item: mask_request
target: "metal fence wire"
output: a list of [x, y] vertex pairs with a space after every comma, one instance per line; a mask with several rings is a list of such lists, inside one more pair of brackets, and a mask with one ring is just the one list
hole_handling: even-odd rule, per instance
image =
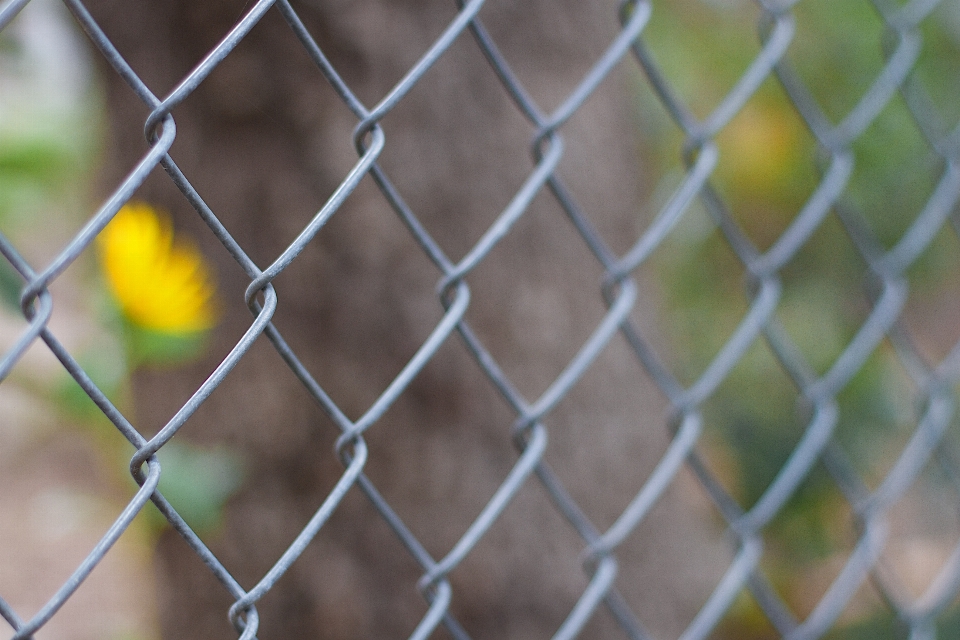
[[[951, 514], [953, 543], [944, 544], [921, 589], [908, 588], [892, 541], [900, 508], [957, 512], [960, 478], [955, 409], [960, 378], [960, 322], [956, 314], [960, 184], [960, 129], [950, 91], [960, 67], [946, 59], [943, 46], [960, 51], [960, 14], [955, 0], [879, 0], [815, 5], [803, 0], [762, 0], [747, 7], [758, 20], [752, 60], [723, 62], [723, 51], [678, 66], [654, 31], [658, 14], [718, 10], [702, 4], [637, 0], [610, 3], [609, 18], [620, 26], [586, 73], [549, 111], [536, 102], [483, 24], [484, 0], [460, 1], [452, 20], [395, 85], [371, 105], [357, 96], [288, 0], [258, 0], [169, 94], [157, 96], [126, 61], [80, 0], [63, 0], [94, 48], [151, 111], [143, 124], [149, 145], [138, 164], [47, 263], [31, 264], [8, 232], [0, 236], [0, 252], [19, 276], [23, 330], [1, 356], [0, 379], [8, 382], [30, 348], [47, 348], [135, 450], [128, 463], [139, 488], [96, 546], [38, 611], [16, 610], [1, 593], [0, 612], [17, 640], [31, 637], [53, 619], [151, 502], [234, 599], [227, 615], [242, 639], [269, 631], [257, 608], [335, 515], [349, 492], [361, 492], [423, 571], [417, 587], [426, 605], [410, 638], [469, 637], [469, 626], [456, 616], [457, 591], [449, 579], [527, 486], [534, 485], [583, 540], [574, 556], [586, 572], [585, 586], [552, 637], [576, 638], [604, 608], [627, 638], [654, 638], [633, 596], [647, 587], [621, 579], [620, 547], [641, 535], [658, 502], [698, 490], [712, 505], [701, 526], [722, 529], [731, 558], [678, 638], [748, 637], [745, 609], [762, 620], [760, 636], [805, 639], [828, 637], [955, 637], [960, 584], [960, 530]], [[253, 316], [241, 338], [168, 423], [149, 437], [108, 398], [49, 325], [56, 299], [50, 288], [84, 254], [151, 173], [163, 171], [249, 278], [244, 300]], [[169, 153], [178, 136], [175, 112], [271, 12], [280, 15], [323, 76], [307, 81], [328, 83], [352, 115], [356, 164], [284, 251], [261, 266], [203, 199]], [[343, 472], [304, 527], [255, 582], [244, 584], [159, 491], [161, 451], [258, 342], [269, 342], [339, 429], [335, 450]], [[352, 420], [271, 321], [285, 303], [273, 284], [315, 242], [364, 178], [370, 179], [433, 266], [440, 318], [401, 370], [358, 418]], [[377, 159], [392, 143], [380, 122], [403, 103], [455, 43], [477, 47], [531, 132], [529, 171], [485, 232], [457, 260], [432, 236]], [[387, 412], [447, 343], [463, 344], [491, 386], [511, 408], [515, 422], [500, 433], [518, 452], [496, 489], [450, 548], [433, 555], [369, 476], [379, 459], [367, 442]], [[540, 394], [528, 399], [468, 321], [472, 276], [514, 232], [536, 198], [551, 198], [603, 274], [594, 293], [601, 320]], [[565, 484], [564, 471], [547, 465], [552, 415], [609, 348], [629, 352], [669, 405], [655, 425], [670, 434], [669, 445], [610, 522], [591, 520], [589, 505]], [[667, 190], [650, 195], [648, 210], [621, 212], [642, 222], [642, 230], [621, 252], [612, 249], [561, 174], [565, 125], [624, 67], [637, 88], [638, 140], [647, 114], [660, 113], [658, 142], [639, 143], [648, 171]], [[847, 546], [831, 549], [829, 579], [801, 607], [783, 586], [810, 569], [783, 551], [786, 514], [823, 518], [817, 507], [789, 506], [816, 482], [850, 530]], [[743, 212], [725, 169], [756, 155], [747, 179], [763, 174], [790, 145], [807, 150], [803, 195], [779, 223]], [[832, 61], [833, 77], [811, 77], [801, 55], [816, 51], [826, 19], [805, 21], [807, 7], [832, 14], [851, 42], [873, 41], [876, 64], [868, 72], [849, 59]], [[893, 361], [910, 384], [907, 396], [881, 390], [878, 424], [896, 414], [900, 430], [868, 424], [850, 428], [859, 381], [878, 358]], [[721, 301], [694, 309], [671, 289], [690, 275], [669, 262], [685, 250], [705, 274], [732, 269], [740, 294], [720, 290]], [[724, 403], [747, 404], [761, 417], [775, 392], [762, 387], [778, 375], [790, 380], [793, 427], [724, 419]], [[787, 105], [806, 145], [777, 138], [788, 126], [736, 128], [772, 91]], [[748, 455], [744, 441], [789, 449], [752, 454], [777, 467], [752, 494], [724, 460]], [[877, 151], [870, 136], [896, 136], [884, 122], [893, 110], [922, 148], [929, 181], [908, 178], [917, 160], [901, 145]], [[710, 105], [692, 97], [691, 83], [703, 82], [708, 58], [736, 69], [734, 79]], [[848, 278], [798, 301], [791, 292], [820, 268], [846, 260], [856, 265]], [[849, 303], [856, 322], [826, 359], [816, 349], [833, 339], [825, 308], [863, 297], [865, 304]], [[683, 313], [698, 314], [702, 334], [724, 333], [704, 351], [692, 341], [670, 338]], [[13, 25], [30, 0], [8, 0], [0, 6], [0, 31]], [[880, 619], [888, 630], [873, 635], [841, 635], [860, 619]], [[905, 191], [922, 192], [914, 207], [868, 208]], [[856, 186], [862, 171], [882, 164], [891, 183]], [[664, 310], [646, 327], [635, 311], [654, 299]], [[672, 37], [709, 48], [708, 28]], [[859, 97], [838, 107], [827, 104], [834, 94], [855, 91]], [[934, 326], [939, 348], [917, 333], [920, 326]], [[865, 590], [873, 594], [869, 613], [859, 604]], [[713, 238], [693, 245], [683, 234]], [[752, 365], [760, 349], [771, 363]], [[738, 387], [738, 370], [753, 382]], [[696, 479], [674, 491], [681, 476]], [[713, 428], [724, 420], [738, 428]]]

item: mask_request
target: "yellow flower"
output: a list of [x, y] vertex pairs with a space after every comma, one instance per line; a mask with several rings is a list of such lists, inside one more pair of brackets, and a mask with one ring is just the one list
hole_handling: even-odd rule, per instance
[[720, 173], [724, 173], [731, 184], [737, 191], [755, 199], [776, 194], [778, 188], [788, 184], [797, 165], [806, 159], [802, 130], [798, 120], [790, 112], [786, 106], [770, 103], [751, 102], [747, 104], [719, 135], [722, 157]]
[[126, 318], [142, 328], [165, 334], [190, 334], [210, 329], [216, 321], [215, 285], [210, 268], [194, 244], [180, 237], [175, 238], [169, 216], [144, 203], [129, 203], [122, 208], [97, 238], [100, 261], [110, 291]]

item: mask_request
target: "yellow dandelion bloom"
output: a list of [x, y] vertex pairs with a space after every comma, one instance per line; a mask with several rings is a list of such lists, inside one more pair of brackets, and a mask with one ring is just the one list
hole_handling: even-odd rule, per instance
[[725, 160], [721, 162], [720, 172], [728, 174], [728, 178], [737, 190], [751, 197], [768, 196], [776, 191], [777, 186], [787, 184], [797, 164], [805, 159], [800, 122], [792, 117], [786, 107], [773, 104], [751, 103], [743, 108], [740, 113], [725, 129], [719, 137]]
[[141, 328], [167, 334], [188, 334], [210, 329], [216, 321], [215, 285], [210, 268], [194, 243], [179, 237], [175, 238], [169, 216], [144, 203], [129, 203], [123, 207], [97, 238], [101, 265], [110, 291], [126, 318]]

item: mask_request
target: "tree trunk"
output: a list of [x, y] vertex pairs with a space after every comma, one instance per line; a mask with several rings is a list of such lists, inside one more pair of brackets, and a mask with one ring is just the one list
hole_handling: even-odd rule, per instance
[[[202, 197], [261, 269], [273, 262], [330, 197], [357, 159], [350, 136], [357, 122], [315, 67], [277, 10], [273, 9], [173, 114], [178, 128], [171, 155]], [[443, 315], [435, 288], [441, 277], [368, 177], [275, 283], [279, 301], [274, 323], [318, 382], [352, 420], [361, 416], [409, 360]], [[460, 259], [490, 226], [535, 167], [529, 147], [535, 130], [515, 108], [469, 33], [465, 33], [382, 122], [387, 144], [379, 162], [419, 219], [453, 261]], [[225, 527], [208, 544], [246, 590], [258, 582], [306, 524], [344, 471], [333, 447], [339, 432], [263, 336], [176, 436], [199, 443], [228, 445], [243, 454], [249, 472], [244, 486], [227, 507]], [[370, 455], [364, 471], [431, 555], [438, 560], [453, 547], [518, 460], [510, 432], [516, 417], [454, 333], [389, 411], [366, 432]], [[533, 403], [560, 373], [601, 320], [606, 309], [599, 293], [603, 271], [546, 188], [515, 227], [467, 279], [472, 294], [467, 320], [516, 387]], [[259, 603], [259, 638], [400, 638], [409, 635], [428, 608], [415, 587], [422, 571], [358, 488], [353, 488], [299, 560]], [[588, 583], [578, 557], [585, 545], [533, 477], [452, 575], [452, 612], [473, 638], [547, 638], [559, 627]], [[545, 458], [597, 527], [608, 527], [646, 480], [667, 445], [660, 397], [619, 335], [573, 391], [543, 420], [550, 437]], [[453, 2], [315, 0], [294, 7], [356, 95], [369, 107], [381, 99], [455, 17]], [[558, 171], [608, 243], [622, 253], [643, 230], [635, 129], [625, 85], [629, 64], [622, 65], [562, 130], [567, 147]], [[559, 105], [618, 32], [615, 2], [491, 2], [479, 14], [530, 93], [546, 112]], [[619, 589], [648, 629], [673, 636], [693, 617], [718, 577], [696, 508], [673, 490], [620, 551]], [[90, 10], [141, 78], [161, 98], [217, 43], [247, 8], [245, 3], [125, 0], [95, 0]], [[249, 281], [159, 167], [136, 196], [172, 210], [179, 227], [189, 230], [218, 267], [224, 317], [204, 361], [179, 371], [142, 371], [136, 379], [136, 426], [148, 435], [163, 427], [253, 321], [242, 299]], [[160, 543], [163, 637], [209, 639], [237, 637], [226, 616], [233, 599], [175, 533], [168, 530]], [[111, 130], [104, 187], [111, 190], [148, 149], [142, 130], [149, 111], [113, 71], [105, 72]], [[608, 612], [601, 608], [582, 637], [622, 637]]]

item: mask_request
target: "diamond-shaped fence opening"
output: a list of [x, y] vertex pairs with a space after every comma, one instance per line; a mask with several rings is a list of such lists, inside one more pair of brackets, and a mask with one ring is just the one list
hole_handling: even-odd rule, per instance
[[639, 0], [616, 2], [337, 2], [276, 0], [222, 4], [8, 0], [0, 5], [0, 611], [6, 638], [304, 637], [603, 638], [954, 638], [960, 631], [960, 469], [956, 409], [960, 367], [960, 9], [954, 0]]

